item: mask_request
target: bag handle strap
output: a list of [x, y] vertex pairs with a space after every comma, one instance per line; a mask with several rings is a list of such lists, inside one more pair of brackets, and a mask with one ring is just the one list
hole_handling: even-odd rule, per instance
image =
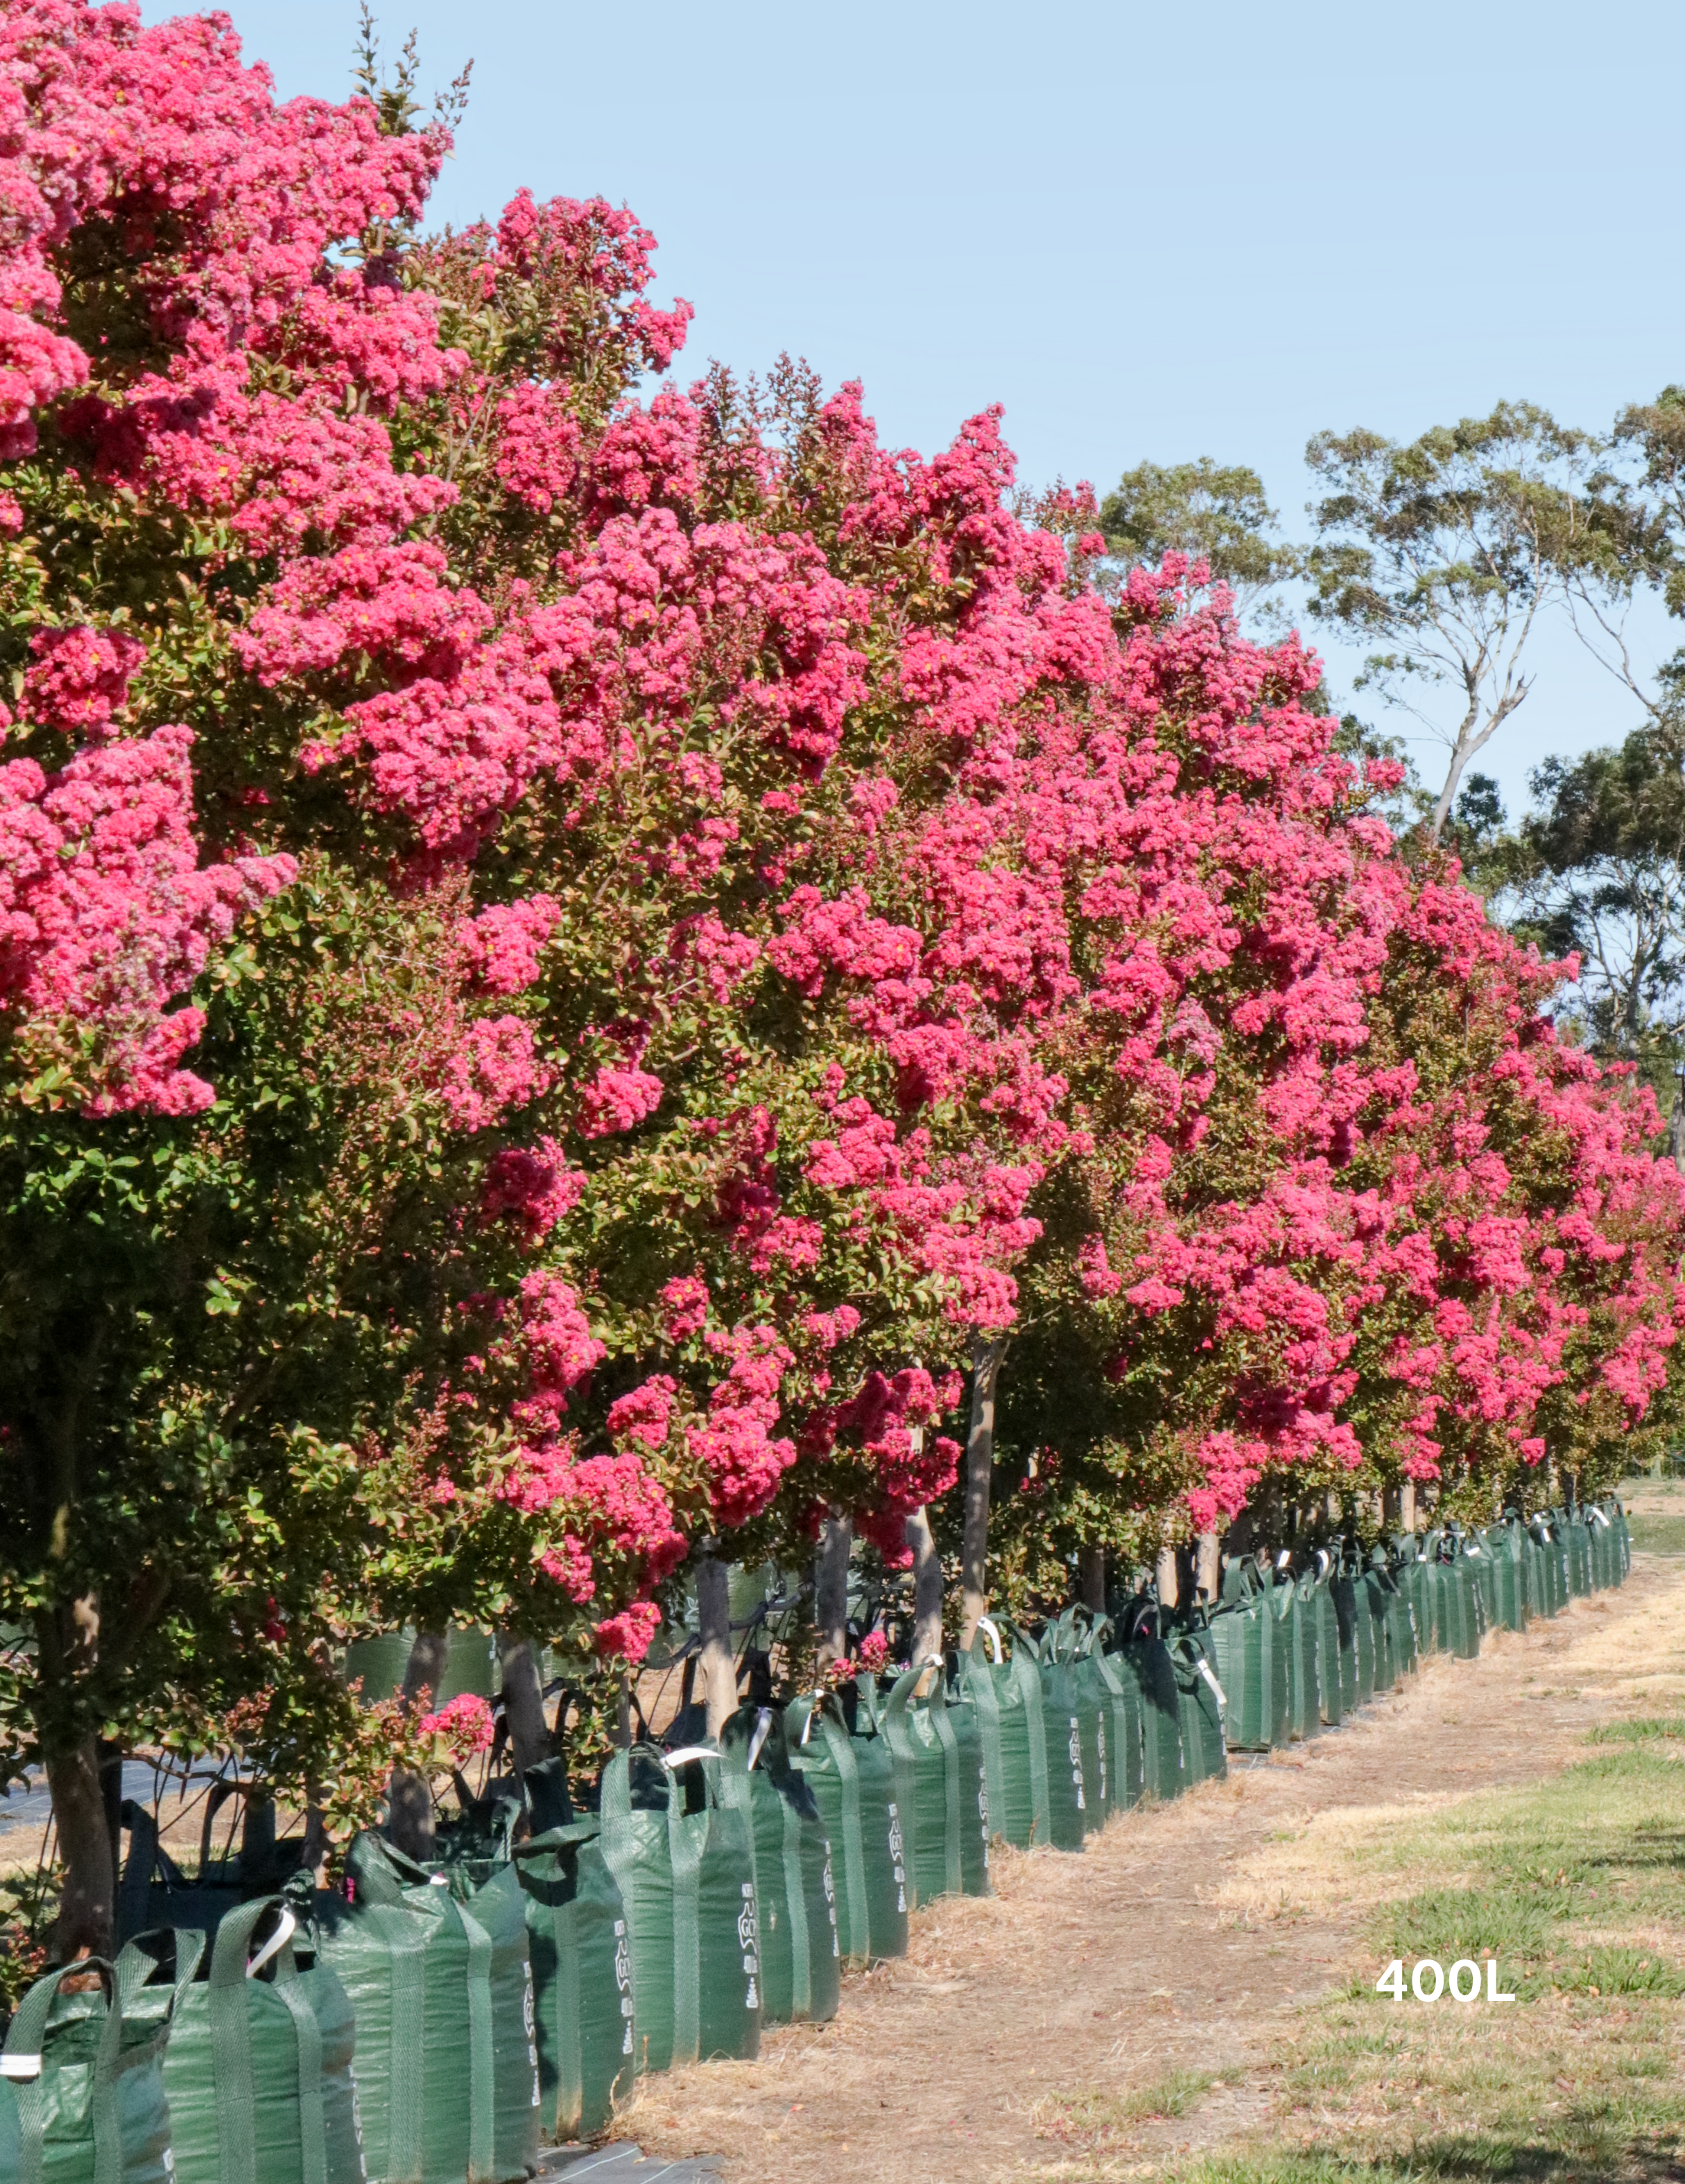
[[47, 2123], [44, 2052], [50, 2019], [65, 1978], [97, 1972], [100, 1979], [106, 2008], [92, 2067], [90, 2103], [94, 2156], [94, 2184], [123, 2184], [123, 2155], [120, 2117], [115, 2085], [120, 2059], [123, 2016], [112, 1966], [103, 1959], [86, 1957], [51, 1970], [31, 1985], [14, 2015], [0, 2053], [0, 2074], [15, 2083], [20, 2131], [20, 2184], [43, 2184]]
[[488, 2184], [494, 2173], [494, 2058], [490, 1976], [493, 1946], [489, 1931], [461, 1905], [454, 1906], [467, 1942], [466, 1981], [470, 2042], [470, 2184]]
[[120, 2002], [124, 2003], [163, 1968], [166, 1953], [172, 1957], [174, 1964], [173, 1989], [168, 2015], [172, 2022], [187, 1990], [195, 1977], [204, 1954], [207, 1938], [203, 1930], [189, 1927], [164, 1927], [135, 1937], [120, 1951], [114, 1966]]

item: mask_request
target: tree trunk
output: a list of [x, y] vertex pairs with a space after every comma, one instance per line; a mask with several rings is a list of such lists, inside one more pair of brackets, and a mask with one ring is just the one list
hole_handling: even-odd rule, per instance
[[553, 1755], [555, 1747], [544, 1713], [543, 1685], [537, 1647], [529, 1641], [505, 1634], [499, 1640], [502, 1694], [512, 1757], [518, 1775]]
[[1085, 1546], [1079, 1550], [1079, 1586], [1082, 1604], [1096, 1614], [1103, 1615], [1106, 1610], [1106, 1555], [1103, 1548]]
[[974, 1340], [972, 1399], [966, 1457], [962, 1568], [962, 1596], [961, 1651], [968, 1651], [979, 1621], [988, 1612], [986, 1552], [992, 1477], [996, 1383], [1004, 1346], [1004, 1337]]
[[1156, 1587], [1161, 1606], [1168, 1609], [1176, 1607], [1180, 1603], [1178, 1557], [1174, 1547], [1161, 1548], [1157, 1559], [1156, 1574]]
[[738, 1702], [736, 1667], [731, 1643], [729, 1614], [729, 1578], [728, 1567], [709, 1547], [700, 1550], [696, 1567], [699, 1627], [707, 1736], [717, 1739], [728, 1719], [735, 1711]]
[[63, 1963], [84, 1954], [109, 1957], [114, 1942], [116, 1871], [96, 1740], [91, 1736], [69, 1750], [46, 1754], [45, 1764], [64, 1875], [52, 1947], [53, 1960]]
[[114, 1944], [118, 1841], [99, 1742], [95, 1736], [77, 1735], [75, 1695], [98, 1663], [101, 1620], [99, 1599], [91, 1593], [42, 1610], [36, 1621], [38, 1697], [36, 1718], [64, 1875], [52, 1945], [53, 1958], [60, 1963], [87, 1953], [109, 1956]]
[[927, 1510], [923, 1505], [906, 1518], [905, 1538], [914, 1556], [914, 1626], [912, 1656], [915, 1663], [943, 1656], [943, 1579], [940, 1561], [935, 1545]]
[[851, 1519], [834, 1512], [822, 1528], [816, 1577], [815, 1623], [818, 1638], [818, 1663], [822, 1674], [831, 1662], [847, 1658], [847, 1586], [852, 1540]]
[[[387, 1833], [395, 1847], [410, 1857], [425, 1863], [434, 1854], [435, 1841], [431, 1785], [424, 1775], [395, 1768], [389, 1785]], [[420, 1631], [413, 1641], [403, 1684], [402, 1698], [405, 1713], [418, 1711], [425, 1693], [430, 1709], [436, 1707], [447, 1669], [449, 1639], [448, 1631]]]
[[1672, 1107], [1668, 1130], [1668, 1151], [1677, 1170], [1685, 1173], [1685, 1077], [1682, 1077], [1680, 1088]]
[[620, 1676], [617, 1703], [616, 1737], [618, 1747], [623, 1750], [629, 1749], [633, 1741], [632, 1700], [632, 1674], [629, 1668], [622, 1668]]
[[1197, 1585], [1199, 1595], [1209, 1604], [1217, 1601], [1220, 1590], [1220, 1555], [1217, 1535], [1214, 1532], [1199, 1534], [1197, 1544]]

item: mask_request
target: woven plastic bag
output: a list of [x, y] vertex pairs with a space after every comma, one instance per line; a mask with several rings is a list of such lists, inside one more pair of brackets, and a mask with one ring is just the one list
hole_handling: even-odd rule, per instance
[[1161, 1632], [1162, 1612], [1155, 1595], [1150, 1591], [1136, 1596], [1126, 1607], [1118, 1626], [1121, 1643], [1108, 1656], [1116, 1669], [1131, 1682], [1141, 1709], [1143, 1792], [1165, 1801], [1180, 1794], [1187, 1780], [1182, 1744], [1180, 1696], [1173, 1656]]
[[[994, 1834], [1019, 1848], [1056, 1841], [1049, 1736], [1045, 1719], [1041, 1664], [1033, 1642], [1019, 1635], [1009, 1660], [1004, 1654], [1000, 1626], [990, 1618], [981, 1618], [970, 1651], [960, 1658], [960, 1687], [974, 1707], [981, 1736], [990, 1825]], [[1058, 1785], [1062, 1816], [1068, 1815], [1064, 1832], [1080, 1841], [1080, 1815], [1064, 1781]]]
[[533, 1978], [544, 2130], [558, 2141], [595, 2134], [605, 2127], [633, 2092], [635, 2059], [631, 1948], [621, 1892], [601, 1854], [599, 1820], [594, 1816], [567, 1822], [514, 1847], [513, 1860], [523, 1894]]
[[1202, 1780], [1226, 1778], [1226, 1695], [1217, 1671], [1214, 1645], [1203, 1609], [1197, 1609], [1179, 1616], [1179, 1626], [1169, 1641], [1178, 1691], [1186, 1786], [1191, 1787]]
[[[196, 1933], [182, 1942], [182, 1970], [155, 2014], [128, 2011], [123, 1975], [102, 1959], [84, 1958], [43, 1975], [24, 1993], [7, 2029], [0, 2084], [0, 2176], [14, 2184], [168, 2184], [172, 2174], [170, 2117], [161, 2064], [176, 1991], [191, 1981], [203, 1938]], [[78, 1992], [64, 1992], [64, 1981], [98, 1982]]]
[[1121, 1669], [1115, 1658], [1105, 1651], [1107, 1642], [1114, 1634], [1109, 1617], [1090, 1617], [1080, 1631], [1077, 1674], [1101, 1715], [1107, 1809], [1113, 1812], [1129, 1810], [1140, 1802], [1145, 1791], [1144, 1707], [1134, 1677]]
[[[419, 2155], [420, 2184], [493, 2184], [497, 2154], [491, 1938], [479, 1921], [455, 1899], [445, 1878], [419, 1865], [371, 1831], [354, 1836], [345, 1858], [349, 1916], [335, 1916], [324, 1903], [315, 1919], [320, 1958], [338, 1973], [371, 2033], [360, 2074], [372, 2112], [387, 2124], [386, 2144], [370, 2121], [371, 2178], [404, 2184]], [[398, 1943], [406, 1918], [421, 1945], [420, 1970]], [[420, 1992], [420, 2041], [415, 2039], [415, 1997]], [[377, 1923], [365, 1919], [370, 1910], [397, 1914]], [[420, 2058], [419, 2098], [410, 2058]]]
[[780, 1714], [773, 1708], [748, 1706], [728, 1719], [721, 1731], [723, 1791], [747, 1814], [754, 1852], [759, 1927], [762, 2014], [765, 2022], [825, 2021], [835, 2015], [840, 1999], [840, 1965], [830, 1845], [822, 1816], [805, 1778], [790, 1763]]
[[[170, 2111], [174, 2170], [179, 2184], [355, 2184], [363, 2169], [353, 2077], [355, 2021], [343, 1986], [319, 1964], [305, 1982], [291, 1946], [298, 1921], [292, 1908], [272, 1896], [225, 1913], [210, 1942], [208, 1976], [177, 1991], [165, 2053], [164, 2080]], [[151, 1937], [141, 1936], [131, 1947], [139, 1958]], [[163, 1990], [168, 1974], [152, 1979], [153, 1992]]]
[[836, 1694], [798, 1696], [784, 1711], [785, 1735], [792, 1763], [803, 1775], [820, 1811], [831, 1847], [840, 1947], [845, 1962], [858, 1965], [906, 1954], [907, 1945], [908, 1886], [895, 1763], [886, 1741], [858, 1717], [856, 1734]]
[[747, 1818], [720, 1796], [720, 1753], [711, 1747], [692, 1747], [669, 1754], [646, 1742], [611, 1756], [603, 1771], [600, 1791], [602, 1853], [622, 1894], [632, 1953], [635, 2043], [639, 2067], [651, 2071], [717, 2058], [753, 2060], [759, 2052], [762, 2008], [754, 1854]]

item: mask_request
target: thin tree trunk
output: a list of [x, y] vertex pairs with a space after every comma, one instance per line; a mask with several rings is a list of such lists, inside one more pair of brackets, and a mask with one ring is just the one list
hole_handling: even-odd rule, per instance
[[529, 1641], [505, 1634], [499, 1641], [503, 1702], [515, 1768], [520, 1775], [554, 1755], [554, 1744], [544, 1713], [543, 1685], [537, 1647]]
[[1161, 1606], [1172, 1610], [1180, 1604], [1178, 1556], [1174, 1548], [1167, 1546], [1161, 1549], [1157, 1559], [1156, 1572], [1156, 1587]]
[[82, 1954], [109, 1955], [114, 1938], [117, 1847], [98, 1741], [92, 1734], [72, 1741], [66, 1735], [76, 1689], [92, 1672], [98, 1659], [101, 1619], [98, 1596], [91, 1593], [42, 1612], [36, 1621], [37, 1674], [40, 1689], [36, 1721], [64, 1875], [52, 1947], [54, 1960], [64, 1962]]
[[1199, 1534], [1197, 1543], [1197, 1585], [1199, 1595], [1208, 1603], [1216, 1602], [1220, 1590], [1220, 1557], [1218, 1538], [1214, 1532]]
[[1085, 1546], [1079, 1550], [1079, 1585], [1082, 1604], [1095, 1613], [1103, 1615], [1106, 1608], [1106, 1555], [1103, 1548]]
[[707, 1736], [717, 1739], [738, 1703], [736, 1667], [730, 1639], [728, 1568], [710, 1548], [700, 1551], [696, 1565], [699, 1630]]
[[64, 1875], [52, 1951], [54, 1961], [65, 1962], [86, 1953], [109, 1957], [114, 1940], [116, 1873], [96, 1740], [90, 1736], [70, 1749], [45, 1754], [45, 1765]]
[[633, 1741], [632, 1701], [632, 1677], [630, 1668], [622, 1668], [619, 1681], [617, 1719], [617, 1742], [621, 1750], [629, 1749]]
[[961, 1650], [968, 1652], [980, 1619], [987, 1613], [989, 1602], [986, 1565], [988, 1528], [992, 1479], [996, 1384], [1004, 1346], [1004, 1337], [974, 1340], [972, 1400], [967, 1446], [962, 1563], [962, 1601]]
[[923, 1504], [905, 1520], [905, 1538], [914, 1557], [914, 1627], [912, 1646], [913, 1662], [919, 1663], [943, 1656], [943, 1577], [940, 1557], [936, 1550], [926, 1508]]
[[818, 1640], [818, 1663], [822, 1674], [831, 1662], [847, 1658], [847, 1585], [852, 1540], [851, 1519], [834, 1513], [822, 1527], [816, 1578], [815, 1622]]
[[[389, 1786], [387, 1834], [395, 1847], [410, 1857], [425, 1863], [434, 1854], [435, 1837], [431, 1786], [425, 1776], [401, 1769], [394, 1769]], [[430, 1706], [436, 1706], [447, 1670], [449, 1640], [448, 1631], [420, 1631], [412, 1644], [403, 1684], [402, 1698], [405, 1713], [417, 1711], [425, 1693]]]

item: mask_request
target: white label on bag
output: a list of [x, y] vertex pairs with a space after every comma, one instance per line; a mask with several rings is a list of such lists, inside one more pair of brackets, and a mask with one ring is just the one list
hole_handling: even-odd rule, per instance
[[30, 2081], [40, 2076], [42, 2065], [42, 2055], [39, 2053], [14, 2053], [0, 2056], [0, 2077], [15, 2081]]

